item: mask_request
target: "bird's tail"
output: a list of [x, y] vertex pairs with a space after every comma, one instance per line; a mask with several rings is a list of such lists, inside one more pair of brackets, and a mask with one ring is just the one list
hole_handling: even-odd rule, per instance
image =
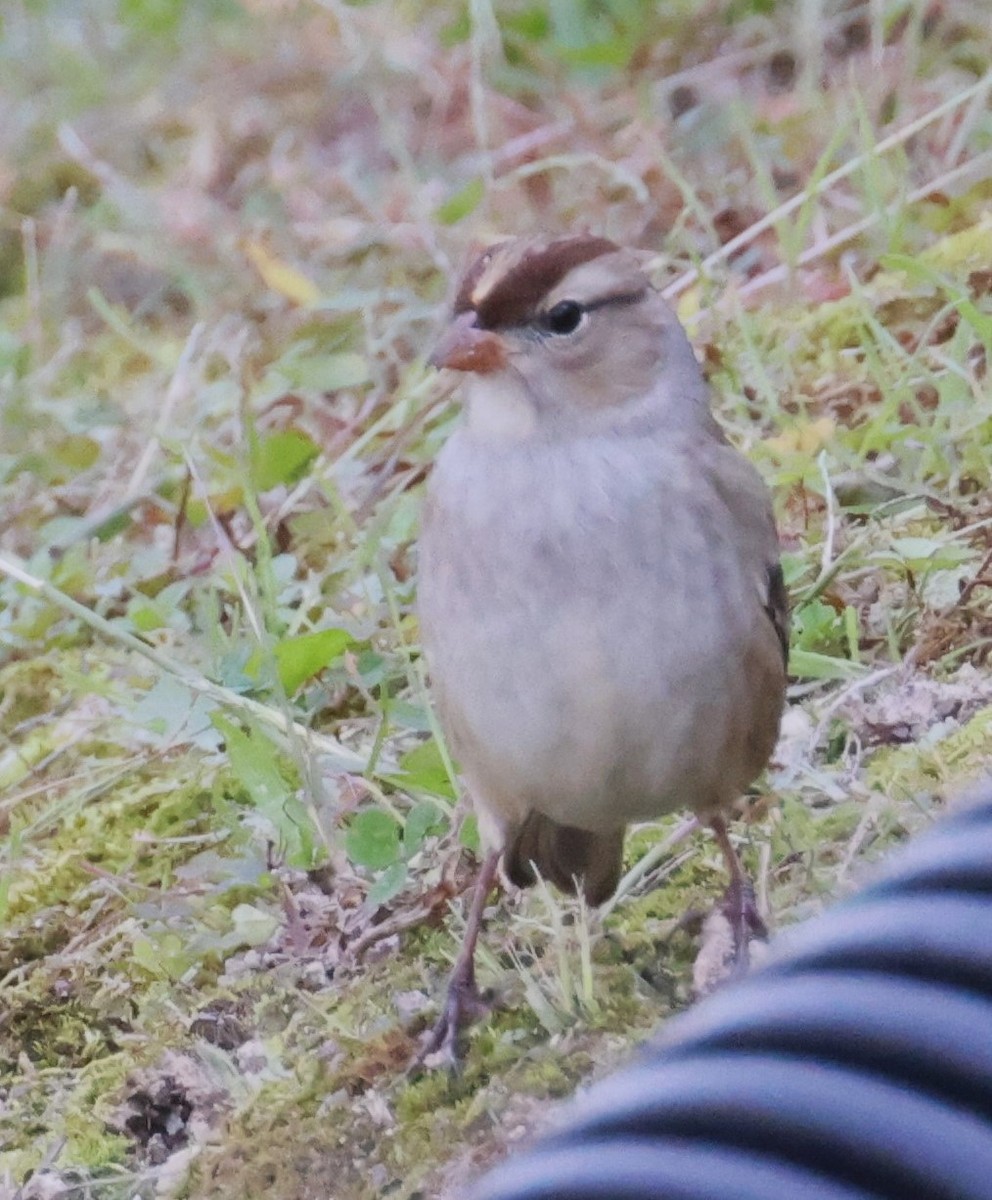
[[535, 871], [567, 893], [574, 894], [580, 889], [589, 905], [600, 905], [613, 894], [621, 877], [624, 830], [596, 833], [559, 823], [533, 810], [507, 845], [504, 854], [504, 867], [509, 880], [519, 887], [534, 885], [537, 877]]

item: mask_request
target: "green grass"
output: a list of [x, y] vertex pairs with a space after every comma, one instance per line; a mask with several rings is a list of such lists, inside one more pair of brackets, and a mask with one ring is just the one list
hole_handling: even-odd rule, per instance
[[[548, 1101], [614, 1064], [689, 997], [696, 940], [683, 914], [705, 909], [722, 884], [718, 853], [702, 833], [670, 847], [605, 915], [537, 889], [494, 908], [479, 967], [499, 1006], [473, 1033], [461, 1076], [405, 1074], [455, 951], [477, 836], [428, 705], [413, 605], [422, 482], [457, 413], [424, 361], [460, 265], [475, 243], [500, 234], [591, 227], [648, 252], [707, 369], [719, 419], [774, 487], [794, 616], [790, 707], [775, 763], [734, 829], [775, 926], [799, 921], [851, 890], [886, 850], [933, 819], [987, 764], [992, 681], [992, 397], [986, 372], [992, 345], [992, 116], [989, 111], [991, 38], [984, 4], [591, 1], [577, 4], [100, 0], [8, 0], [0, 19], [0, 243], [0, 1195], [150, 1196], [168, 1183], [176, 1196], [457, 1196], [473, 1173], [547, 1120]], [[677, 818], [631, 834], [630, 869], [674, 830]]]

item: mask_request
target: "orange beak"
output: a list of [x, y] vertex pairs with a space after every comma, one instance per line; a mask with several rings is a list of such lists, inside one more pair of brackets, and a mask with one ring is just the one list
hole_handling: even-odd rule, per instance
[[457, 315], [439, 341], [429, 360], [430, 366], [483, 374], [494, 372], [507, 364], [507, 347], [505, 341], [495, 332], [478, 328], [475, 324], [476, 316], [475, 312], [467, 311]]

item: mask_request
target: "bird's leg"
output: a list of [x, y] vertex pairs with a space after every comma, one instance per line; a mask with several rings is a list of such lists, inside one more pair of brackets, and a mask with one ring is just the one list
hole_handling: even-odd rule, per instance
[[726, 824], [722, 817], [714, 817], [710, 822], [710, 827], [716, 838], [724, 857], [731, 879], [720, 908], [730, 925], [734, 943], [733, 974], [744, 974], [750, 962], [749, 943], [752, 937], [767, 938], [767, 929], [758, 910], [753, 886], [729, 837]]
[[484, 860], [477, 879], [461, 948], [449, 978], [444, 1005], [441, 1014], [417, 1058], [418, 1064], [439, 1052], [449, 1064], [454, 1065], [458, 1059], [458, 1039], [462, 1026], [486, 1014], [488, 1007], [478, 988], [475, 977], [475, 951], [482, 924], [487, 899], [495, 881], [501, 851], [490, 852]]

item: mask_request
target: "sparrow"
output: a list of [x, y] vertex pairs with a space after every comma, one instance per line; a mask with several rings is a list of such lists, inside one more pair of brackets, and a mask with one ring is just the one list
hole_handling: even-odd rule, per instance
[[724, 815], [767, 764], [776, 742], [785, 697], [788, 637], [787, 605], [771, 498], [758, 472], [726, 439], [710, 410], [709, 390], [685, 332], [644, 271], [639, 256], [600, 236], [582, 235], [505, 240], [484, 251], [467, 270], [431, 364], [462, 373], [463, 419], [438, 456], [428, 481], [419, 551], [419, 618], [434, 704], [477, 814], [485, 854], [443, 1011], [423, 1053], [455, 1056], [460, 1027], [481, 1008], [473, 960], [487, 898], [500, 872], [515, 886], [533, 885], [538, 875], [597, 906], [613, 894], [621, 877], [626, 826], [688, 808], [714, 831], [731, 876], [725, 901], [739, 955], [746, 961], [748, 937], [763, 930], [749, 882], [728, 834]]

